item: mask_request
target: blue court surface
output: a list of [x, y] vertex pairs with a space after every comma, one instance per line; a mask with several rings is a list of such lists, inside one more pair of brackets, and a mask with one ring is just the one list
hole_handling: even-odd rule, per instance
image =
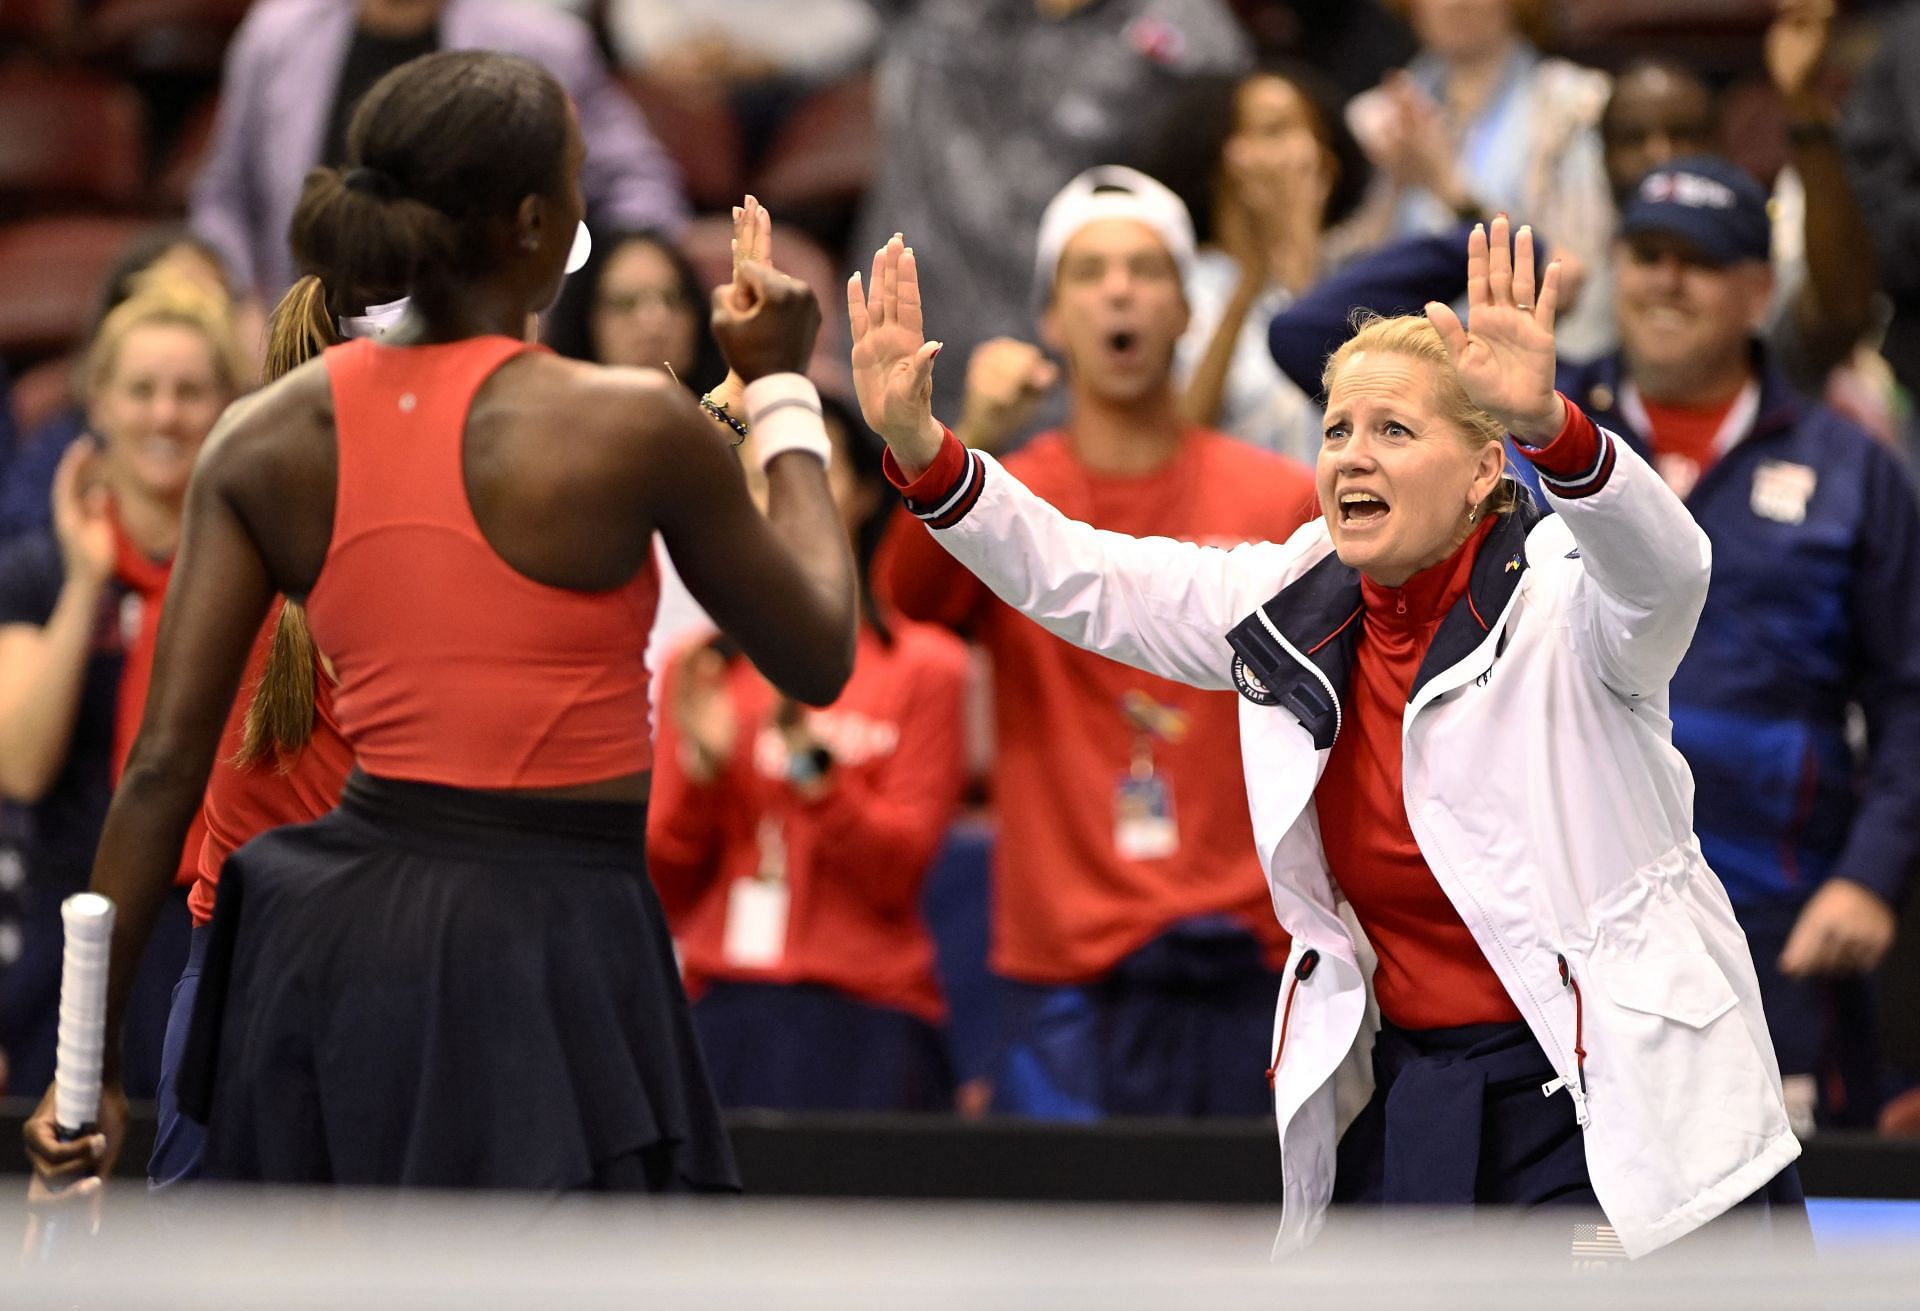
[[1912, 1242], [1920, 1239], [1920, 1201], [1837, 1198], [1810, 1198], [1808, 1202], [1809, 1218], [1818, 1244], [1824, 1249], [1897, 1240]]

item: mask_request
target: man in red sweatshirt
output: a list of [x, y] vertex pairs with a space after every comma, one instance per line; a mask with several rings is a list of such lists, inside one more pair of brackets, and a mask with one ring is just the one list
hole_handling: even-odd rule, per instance
[[[876, 585], [904, 615], [958, 628], [987, 650], [994, 666], [996, 754], [992, 784], [998, 820], [989, 965], [1004, 980], [1006, 1052], [996, 1079], [996, 1110], [1082, 1120], [1107, 1114], [1256, 1115], [1267, 1111], [1265, 1066], [1284, 947], [1253, 845], [1243, 781], [1228, 746], [1237, 742], [1236, 697], [1178, 686], [1069, 647], [1003, 604], [935, 543], [918, 521], [897, 521], [876, 567]], [[1284, 539], [1315, 512], [1312, 477], [1305, 467], [1184, 421], [1171, 375], [1173, 349], [1189, 321], [1183, 277], [1193, 258], [1194, 232], [1183, 204], [1162, 185], [1130, 169], [1105, 166], [1080, 175], [1053, 200], [1042, 219], [1036, 273], [1042, 342], [1066, 365], [1068, 420], [1006, 459], [1007, 468], [1069, 515], [1102, 529], [1220, 544]], [[1056, 367], [1032, 347], [1004, 340], [983, 346], [971, 366], [963, 437], [993, 446], [1018, 425], [1022, 403], [1051, 386]]]

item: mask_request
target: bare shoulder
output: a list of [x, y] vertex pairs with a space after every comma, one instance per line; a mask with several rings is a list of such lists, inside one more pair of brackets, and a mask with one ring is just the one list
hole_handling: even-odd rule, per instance
[[333, 403], [324, 363], [318, 358], [231, 404], [217, 422], [199, 454], [195, 476], [233, 490], [266, 482], [317, 465], [330, 472], [334, 462], [331, 444], [317, 439], [332, 432]]
[[520, 432], [565, 433], [564, 443], [552, 443], [544, 466], [552, 477], [568, 483], [586, 482], [614, 486], [656, 486], [680, 464], [689, 443], [713, 439], [719, 428], [704, 418], [688, 391], [662, 369], [601, 366], [549, 356], [532, 356], [513, 404], [529, 406]]

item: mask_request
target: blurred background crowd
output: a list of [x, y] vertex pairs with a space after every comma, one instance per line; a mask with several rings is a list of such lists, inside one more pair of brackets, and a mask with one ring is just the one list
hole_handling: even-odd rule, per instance
[[[1566, 394], [1648, 451], [1715, 540], [1715, 592], [1673, 694], [1674, 739], [1695, 771], [1697, 828], [1752, 941], [1798, 1123], [1920, 1134], [1920, 917], [1903, 913], [1920, 853], [1920, 539], [1908, 466], [1920, 438], [1920, 3], [1732, 0], [7, 0], [0, 4], [0, 1074], [6, 1092], [37, 1096], [51, 1074], [61, 898], [84, 884], [106, 802], [138, 721], [188, 470], [222, 407], [258, 384], [266, 312], [295, 280], [286, 229], [308, 168], [344, 162], [350, 110], [387, 70], [437, 48], [492, 48], [538, 59], [569, 89], [590, 150], [583, 181], [595, 250], [541, 326], [555, 351], [612, 365], [666, 366], [698, 393], [725, 373], [706, 325], [707, 292], [730, 275], [730, 208], [751, 192], [775, 214], [774, 261], [814, 286], [828, 312], [814, 368], [839, 452], [835, 487], [868, 584], [856, 675], [835, 707], [810, 712], [782, 699], [679, 598], [655, 635], [658, 762], [648, 851], [725, 1104], [1038, 1116], [1259, 1115], [1284, 943], [1269, 907], [1232, 751], [1237, 699], [1173, 686], [1068, 649], [1005, 608], [892, 508], [875, 443], [849, 408], [842, 281], [896, 230], [911, 236], [946, 357], [936, 375], [936, 413], [1072, 515], [1108, 528], [1225, 543], [1284, 536], [1311, 513], [1321, 365], [1361, 306], [1387, 314], [1461, 297], [1464, 232], [1503, 211], [1533, 225], [1576, 293], [1561, 328]], [[150, 953], [129, 1035], [128, 1091], [149, 1091], [168, 997], [186, 949], [185, 891]], [[1102, 190], [1156, 196], [1170, 187], [1169, 219], [1121, 242], [1078, 240]]]

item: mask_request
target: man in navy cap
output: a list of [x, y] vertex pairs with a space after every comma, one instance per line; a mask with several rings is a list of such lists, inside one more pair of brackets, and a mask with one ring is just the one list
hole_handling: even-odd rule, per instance
[[[1878, 1101], [1867, 978], [1890, 945], [1909, 873], [1920, 859], [1920, 516], [1912, 487], [1895, 456], [1842, 416], [1791, 391], [1759, 341], [1772, 293], [1767, 198], [1757, 183], [1727, 159], [1694, 155], [1657, 167], [1641, 180], [1625, 206], [1613, 261], [1621, 348], [1615, 356], [1562, 372], [1561, 390], [1647, 455], [1704, 527], [1713, 545], [1713, 581], [1692, 647], [1670, 687], [1673, 737], [1696, 777], [1696, 830], [1749, 935], [1791, 1107], [1806, 1128], [1817, 1103], [1826, 1122], [1870, 1123]], [[1848, 731], [1855, 710], [1866, 733]]]

